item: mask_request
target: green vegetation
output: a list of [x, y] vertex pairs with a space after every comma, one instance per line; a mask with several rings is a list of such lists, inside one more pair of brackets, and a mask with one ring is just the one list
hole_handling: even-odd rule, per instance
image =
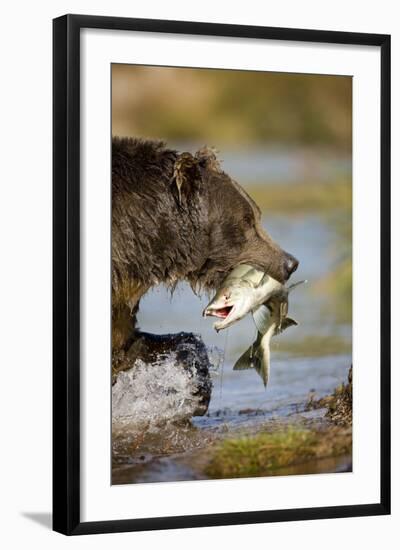
[[300, 429], [292, 428], [270, 433], [260, 433], [254, 436], [223, 441], [217, 448], [206, 470], [206, 474], [212, 478], [256, 477], [280, 474], [279, 469], [321, 459], [342, 456], [351, 454], [352, 439], [351, 430], [332, 427], [323, 429]]
[[[244, 170], [239, 181], [266, 215], [276, 214], [289, 223], [296, 216], [320, 216], [333, 236], [332, 249], [327, 251], [330, 273], [306, 287], [310, 300], [327, 306], [321, 313], [321, 329], [301, 340], [296, 340], [295, 332], [272, 340], [272, 348], [285, 353], [306, 357], [351, 353], [351, 342], [341, 336], [345, 331], [338, 330], [334, 323], [350, 323], [352, 295], [352, 193], [350, 164], [352, 133], [352, 78], [340, 76], [287, 74], [265, 72], [112, 65], [112, 132], [117, 135], [129, 135], [164, 140], [173, 147], [193, 149], [204, 144], [215, 146], [222, 153], [241, 154]], [[306, 409], [325, 409], [315, 413], [301, 414], [251, 427], [245, 434], [241, 431], [208, 432], [209, 441], [204, 442], [206, 430], [191, 431], [187, 428], [177, 437], [175, 427], [163, 434], [162, 445], [152, 431], [145, 428], [138, 438], [129, 442], [129, 452], [149, 453], [155, 456], [182, 453], [182, 462], [199, 471], [201, 478], [226, 478], [281, 475], [335, 471], [338, 463], [351, 463], [352, 382], [350, 373], [349, 382], [341, 385], [331, 394], [320, 399], [315, 395], [311, 395]], [[302, 162], [289, 165], [291, 183], [281, 180], [289, 172], [264, 172], [253, 168], [246, 152], [261, 154], [263, 150], [287, 154], [289, 161], [292, 150]], [[192, 444], [197, 453], [183, 453]], [[281, 235], [272, 235], [281, 244]], [[232, 354], [237, 353], [232, 342]]]
[[350, 214], [345, 212], [335, 223], [335, 231], [338, 236], [338, 249], [340, 252], [335, 269], [322, 280], [320, 286], [320, 291], [332, 296], [332, 303], [338, 322], [344, 322], [351, 323], [352, 317], [352, 220]]
[[351, 183], [347, 180], [339, 180], [339, 181], [323, 184], [317, 182], [311, 183], [282, 184], [254, 185], [245, 186], [246, 190], [264, 212], [282, 212], [294, 215], [301, 215], [309, 212], [326, 213], [338, 210], [344, 210], [347, 212], [351, 210], [352, 198], [352, 194]]
[[[313, 394], [305, 410], [327, 408], [326, 418], [331, 422], [326, 425], [322, 423], [311, 425], [304, 424], [274, 429], [274, 424], [268, 424], [265, 428], [271, 431], [261, 432], [255, 435], [232, 439], [227, 439], [217, 446], [206, 469], [206, 473], [210, 478], [256, 477], [261, 476], [282, 475], [282, 469], [308, 464], [307, 463], [351, 455], [352, 449], [352, 368], [349, 368], [348, 382], [337, 387], [332, 394], [316, 400]], [[297, 473], [301, 473], [301, 469], [297, 468]]]
[[138, 135], [146, 137], [161, 138], [171, 141], [198, 141], [216, 145], [222, 143], [236, 147], [246, 144], [284, 143], [288, 145], [326, 145], [350, 152], [352, 131], [352, 78], [343, 76], [290, 74], [268, 72], [156, 67], [142, 67], [131, 65], [113, 64], [112, 69], [112, 97], [113, 133], [119, 135]]
[[246, 190], [264, 212], [270, 212], [293, 216], [299, 216], [309, 213], [313, 213], [326, 217], [337, 237], [337, 245], [334, 252], [337, 257], [335, 268], [318, 283], [317, 290], [330, 298], [330, 310], [334, 312], [338, 322], [350, 323], [352, 318], [352, 218], [351, 214], [352, 202], [352, 189], [350, 181], [345, 179], [324, 184], [316, 183], [277, 184], [267, 185], [246, 185]]
[[351, 257], [347, 257], [339, 262], [335, 269], [320, 282], [319, 290], [332, 297], [331, 304], [334, 310], [338, 322], [342, 322], [351, 323], [352, 317], [352, 264]]
[[273, 350], [299, 356], [316, 357], [321, 356], [343, 354], [351, 352], [351, 344], [352, 343], [335, 334], [323, 336], [317, 335], [310, 335], [300, 340], [292, 339], [279, 340], [273, 341], [271, 346]]
[[[282, 73], [164, 67], [150, 67], [114, 64], [112, 68], [112, 132], [118, 135], [134, 135], [165, 140], [170, 143], [195, 143], [213, 145], [220, 149], [241, 150], [254, 146], [258, 148], [280, 145], [286, 149], [297, 148], [340, 151], [340, 155], [351, 156], [352, 124], [352, 78], [342, 76], [289, 74]], [[335, 269], [319, 284], [319, 291], [331, 298], [330, 309], [335, 311], [339, 321], [351, 322], [352, 271], [351, 260], [351, 218], [352, 192], [350, 177], [322, 183], [317, 179], [307, 182], [301, 180], [294, 184], [286, 183], [244, 186], [263, 211], [295, 216], [313, 213], [332, 218], [342, 211], [343, 215], [339, 221], [332, 220], [333, 230], [339, 234], [337, 249], [340, 253], [337, 257]], [[249, 165], [249, 182], [252, 176]]]

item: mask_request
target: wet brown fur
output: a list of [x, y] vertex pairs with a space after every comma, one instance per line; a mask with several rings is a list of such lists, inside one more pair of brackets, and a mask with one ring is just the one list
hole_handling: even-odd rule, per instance
[[179, 280], [187, 280], [194, 289], [215, 289], [230, 270], [237, 264], [247, 263], [264, 270], [280, 281], [284, 281], [283, 261], [286, 253], [261, 228], [259, 208], [236, 182], [222, 170], [216, 155], [211, 149], [203, 148], [193, 155], [187, 152], [180, 153], [166, 147], [163, 142], [114, 137], [112, 152], [112, 288], [113, 350], [126, 348], [135, 330], [135, 315], [140, 298], [151, 287], [161, 283], [173, 288]]

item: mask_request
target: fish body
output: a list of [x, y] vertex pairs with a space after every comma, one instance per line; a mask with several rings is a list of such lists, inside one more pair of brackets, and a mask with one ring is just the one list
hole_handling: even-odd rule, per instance
[[223, 319], [214, 324], [214, 328], [218, 331], [228, 327], [242, 318], [250, 312], [256, 309], [273, 295], [281, 290], [282, 284], [263, 272], [247, 264], [241, 264], [234, 269], [224, 280], [221, 286], [213, 298], [204, 310], [203, 316], [213, 316]]
[[264, 387], [266, 387], [269, 379], [270, 367], [270, 346], [271, 338], [287, 329], [287, 328], [298, 324], [295, 320], [288, 317], [288, 294], [293, 288], [306, 281], [302, 281], [287, 288], [283, 287], [273, 294], [267, 303], [263, 304], [253, 311], [253, 317], [257, 330], [257, 336], [254, 342], [242, 355], [237, 361], [232, 369], [237, 370], [241, 370], [254, 368], [263, 381]]
[[270, 347], [269, 343], [274, 329], [271, 324], [270, 330], [263, 335], [259, 332], [257, 332], [257, 337], [253, 344], [247, 349], [234, 365], [233, 370], [242, 370], [254, 368], [263, 381], [264, 387], [266, 387], [268, 382], [270, 370]]

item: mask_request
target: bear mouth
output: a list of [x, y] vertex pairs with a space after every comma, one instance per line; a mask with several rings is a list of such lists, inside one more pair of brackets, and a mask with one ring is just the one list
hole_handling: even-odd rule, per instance
[[225, 319], [229, 316], [234, 306], [226, 306], [219, 308], [207, 309], [204, 313], [205, 316], [212, 316], [220, 318]]

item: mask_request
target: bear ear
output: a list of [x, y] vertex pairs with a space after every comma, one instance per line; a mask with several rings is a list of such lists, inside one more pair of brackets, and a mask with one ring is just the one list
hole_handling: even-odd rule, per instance
[[173, 176], [171, 182], [171, 184], [176, 186], [179, 205], [182, 205], [182, 194], [188, 193], [193, 182], [200, 179], [200, 175], [198, 165], [198, 161], [192, 154], [185, 152], [178, 156], [175, 162]]
[[205, 146], [198, 150], [195, 156], [198, 161], [200, 168], [205, 168], [219, 172], [221, 172], [221, 163], [217, 156], [218, 151], [214, 148]]

